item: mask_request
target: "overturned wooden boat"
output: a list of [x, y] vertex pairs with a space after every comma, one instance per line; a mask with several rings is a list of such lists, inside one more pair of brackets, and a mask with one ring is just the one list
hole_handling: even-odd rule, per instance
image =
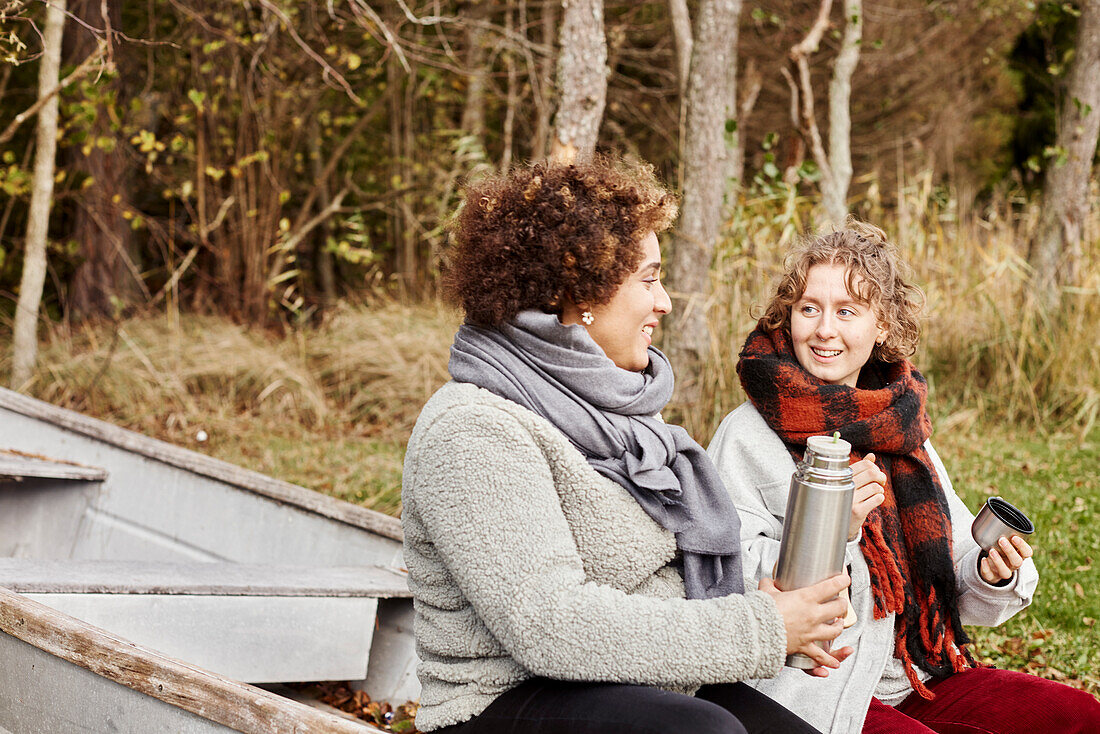
[[348, 680], [377, 700], [400, 702], [418, 699], [410, 597], [401, 558], [401, 530], [399, 520], [0, 388], [0, 660], [0, 733], [87, 731], [372, 731], [371, 726], [271, 693], [283, 682]]

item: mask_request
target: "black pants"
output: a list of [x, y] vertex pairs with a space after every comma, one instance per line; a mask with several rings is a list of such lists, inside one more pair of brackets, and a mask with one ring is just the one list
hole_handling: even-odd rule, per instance
[[743, 683], [735, 683], [703, 686], [694, 697], [645, 686], [603, 683], [576, 683], [534, 678], [501, 695], [481, 714], [467, 722], [437, 730], [431, 734], [677, 734], [818, 734], [816, 730], [782, 706]]

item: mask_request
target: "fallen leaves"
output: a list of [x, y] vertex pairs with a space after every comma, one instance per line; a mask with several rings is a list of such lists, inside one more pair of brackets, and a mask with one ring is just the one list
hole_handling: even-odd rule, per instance
[[[985, 629], [979, 648], [983, 652], [978, 656], [981, 662], [1005, 669], [1016, 670], [1059, 682], [1091, 692], [1095, 691], [1097, 680], [1089, 676], [1070, 672], [1052, 664], [1047, 654], [1047, 647], [1055, 644], [1056, 631], [1048, 628], [1041, 628], [1024, 635], [1003, 635], [994, 629]], [[1086, 617], [1082, 621], [1088, 626], [1094, 624], [1096, 620]], [[1079, 666], [1087, 666], [1086, 658], [1082, 657], [1077, 662]]]
[[416, 704], [412, 702], [407, 702], [394, 708], [389, 702], [373, 701], [365, 691], [352, 689], [347, 683], [320, 683], [318, 697], [320, 701], [366, 721], [388, 732], [399, 734], [418, 734], [415, 724]]

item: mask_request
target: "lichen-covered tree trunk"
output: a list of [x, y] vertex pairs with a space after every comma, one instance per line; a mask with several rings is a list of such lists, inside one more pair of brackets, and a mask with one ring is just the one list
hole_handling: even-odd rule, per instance
[[594, 153], [605, 105], [607, 86], [607, 48], [604, 28], [602, 0], [563, 0], [563, 15], [558, 62], [558, 84], [560, 96], [550, 157], [559, 161], [584, 160]]
[[844, 16], [845, 22], [840, 51], [835, 61], [829, 91], [829, 162], [833, 174], [828, 186], [823, 186], [823, 199], [829, 218], [838, 223], [844, 221], [848, 213], [847, 196], [853, 172], [850, 139], [851, 124], [850, 103], [852, 77], [859, 60], [862, 34], [862, 0], [844, 0]]
[[720, 226], [723, 195], [725, 191], [729, 151], [725, 141], [726, 123], [733, 113], [730, 106], [735, 68], [733, 61], [738, 35], [741, 0], [704, 0], [699, 8], [688, 84], [685, 138], [682, 145], [684, 173], [682, 210], [679, 224], [674, 233], [669, 271], [674, 306], [673, 327], [666, 332], [665, 346], [677, 370], [678, 389], [681, 399], [691, 400], [697, 392], [697, 377], [699, 366], [709, 353], [709, 335], [705, 307], [709, 296], [709, 271]]
[[[47, 265], [46, 247], [54, 179], [58, 118], [58, 97], [55, 93], [38, 113], [34, 171], [28, 221], [23, 269], [13, 328], [13, 364], [10, 385], [18, 390], [30, 379], [37, 357], [37, 322]], [[48, 7], [42, 38], [43, 48], [38, 75], [38, 93], [40, 97], [51, 94], [59, 81], [62, 34], [65, 20], [66, 0], [53, 0]]]
[[1087, 190], [1100, 129], [1100, 0], [1087, 0], [1081, 4], [1075, 54], [1058, 118], [1057, 146], [1065, 162], [1054, 163], [1045, 173], [1040, 221], [1028, 258], [1034, 270], [1033, 287], [1040, 306], [1050, 313], [1060, 304], [1059, 286], [1074, 282], [1080, 255], [1082, 232], [1088, 210]]

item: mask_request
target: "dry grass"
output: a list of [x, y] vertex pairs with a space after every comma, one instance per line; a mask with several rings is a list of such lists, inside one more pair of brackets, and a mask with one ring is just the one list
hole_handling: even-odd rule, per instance
[[245, 413], [259, 418], [276, 417], [315, 427], [331, 416], [321, 385], [297, 352], [295, 340], [275, 341], [217, 317], [195, 316], [177, 321], [163, 317], [130, 319], [117, 325], [93, 325], [71, 332], [55, 330], [42, 343], [38, 370], [27, 390], [41, 399], [112, 419], [131, 427], [152, 432], [232, 419]]
[[355, 308], [339, 307], [322, 325], [298, 330], [280, 339], [213, 316], [141, 317], [115, 324], [95, 324], [70, 332], [55, 328], [43, 341], [37, 374], [25, 389], [41, 399], [111, 418], [131, 427], [145, 426], [154, 432], [241, 417], [269, 418], [313, 428], [336, 424], [350, 426], [363, 434], [390, 437], [406, 434], [426, 397], [446, 379], [445, 354], [459, 319], [457, 314], [434, 302], [409, 307], [392, 301]]
[[[435, 389], [447, 379], [445, 356], [460, 317], [436, 302], [409, 306], [387, 301], [355, 307], [340, 307], [320, 326], [300, 329], [280, 339], [213, 316], [158, 316], [130, 319], [117, 324], [95, 324], [71, 331], [53, 326], [42, 342], [38, 371], [25, 389], [35, 397], [76, 410], [384, 512], [399, 514], [401, 470], [405, 443], [420, 408]], [[0, 376], [10, 370], [8, 350], [4, 350]]]
[[341, 414], [364, 430], [373, 430], [389, 437], [406, 438], [426, 398], [448, 379], [446, 361], [449, 347], [461, 317], [455, 312], [435, 301], [415, 306], [384, 302], [373, 307], [340, 309], [319, 329], [308, 334], [308, 363], [329, 401], [338, 406]]

